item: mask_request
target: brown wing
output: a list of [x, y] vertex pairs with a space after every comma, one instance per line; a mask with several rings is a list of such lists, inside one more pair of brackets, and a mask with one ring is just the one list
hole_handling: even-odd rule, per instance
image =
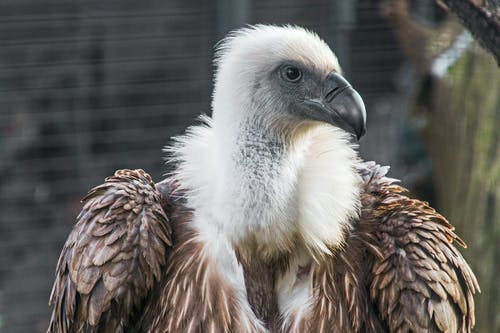
[[103, 184], [92, 189], [83, 200], [84, 206], [71, 233], [66, 241], [58, 262], [55, 281], [50, 299], [53, 310], [48, 332], [122, 332], [131, 318], [138, 314], [142, 303], [162, 274], [163, 267], [166, 263], [167, 252], [171, 244], [171, 229], [161, 203], [161, 197], [149, 175], [142, 170], [119, 170]]
[[367, 245], [373, 257], [369, 280], [370, 297], [391, 332], [469, 332], [474, 325], [474, 306], [473, 295], [479, 288], [475, 276], [462, 256], [452, 243], [455, 242], [465, 247], [464, 242], [453, 232], [454, 228], [446, 219], [424, 202], [408, 198], [404, 193], [405, 189], [393, 184], [393, 180], [384, 177], [386, 170], [373, 164], [368, 164], [372, 170], [363, 199], [363, 220], [371, 225], [372, 238], [367, 238]]

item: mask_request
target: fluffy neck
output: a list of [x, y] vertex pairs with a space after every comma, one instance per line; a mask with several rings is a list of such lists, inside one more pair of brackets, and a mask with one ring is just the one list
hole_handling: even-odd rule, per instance
[[356, 150], [349, 144], [347, 135], [337, 128], [319, 124], [310, 124], [289, 132], [285, 135], [259, 125], [255, 122], [236, 122], [229, 126], [206, 119], [207, 125], [192, 127], [186, 136], [179, 138], [177, 145], [170, 149], [179, 165], [175, 175], [187, 192], [187, 202], [197, 215], [203, 217], [196, 220], [200, 228], [215, 227], [227, 236], [236, 245], [246, 244], [266, 257], [274, 256], [278, 253], [293, 252], [298, 244], [309, 250], [312, 255], [328, 253], [342, 244], [346, 230], [350, 227], [350, 221], [358, 214], [360, 181], [354, 167], [358, 161]]

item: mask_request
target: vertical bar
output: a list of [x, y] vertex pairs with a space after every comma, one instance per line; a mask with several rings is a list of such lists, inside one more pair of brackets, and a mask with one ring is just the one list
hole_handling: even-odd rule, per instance
[[336, 0], [334, 1], [328, 2], [329, 6], [328, 14], [329, 20], [328, 24], [329, 26], [329, 32], [328, 41], [338, 58], [341, 66], [345, 75], [349, 75], [351, 71], [350, 54], [350, 32], [354, 29], [356, 22], [356, 8], [357, 0]]
[[217, 20], [216, 29], [217, 39], [219, 40], [225, 36], [228, 32], [234, 29], [242, 26], [248, 22], [249, 16], [249, 0], [217, 0]]

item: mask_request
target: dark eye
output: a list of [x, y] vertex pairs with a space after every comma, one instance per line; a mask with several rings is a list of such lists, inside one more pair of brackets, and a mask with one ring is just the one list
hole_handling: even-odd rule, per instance
[[298, 68], [294, 66], [288, 65], [289, 66], [285, 66], [282, 71], [283, 76], [287, 81], [292, 82], [297, 82], [301, 79], [302, 75], [302, 73]]

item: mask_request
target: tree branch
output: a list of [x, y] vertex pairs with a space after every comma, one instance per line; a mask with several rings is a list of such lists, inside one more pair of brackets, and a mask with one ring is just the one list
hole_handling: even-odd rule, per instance
[[500, 66], [500, 19], [498, 9], [489, 10], [488, 8], [477, 5], [472, 1], [468, 0], [440, 0], [443, 2], [460, 18], [466, 28], [471, 32], [475, 39], [479, 41], [494, 57], [498, 65]]

